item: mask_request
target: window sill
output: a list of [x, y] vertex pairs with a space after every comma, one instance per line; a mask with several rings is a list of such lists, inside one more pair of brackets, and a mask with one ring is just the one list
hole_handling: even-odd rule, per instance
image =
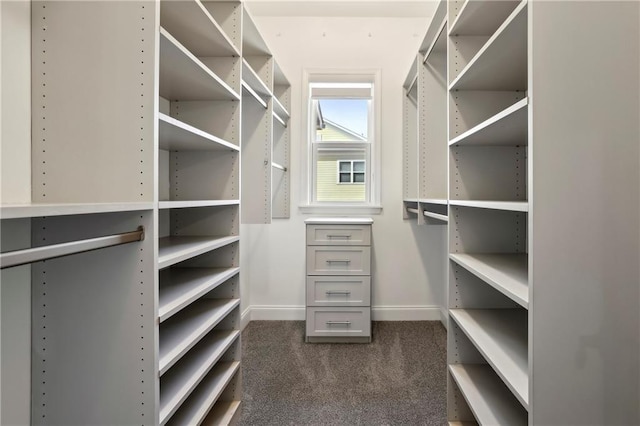
[[382, 213], [382, 206], [378, 205], [314, 205], [308, 204], [306, 205], [300, 205], [299, 208], [300, 212], [304, 214], [337, 214], [349, 216], [352, 215], [377, 215]]

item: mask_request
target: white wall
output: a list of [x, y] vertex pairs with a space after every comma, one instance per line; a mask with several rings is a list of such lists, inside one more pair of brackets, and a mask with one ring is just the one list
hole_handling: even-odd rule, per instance
[[446, 240], [444, 226], [432, 225], [417, 227], [414, 221], [402, 221], [402, 85], [428, 24], [428, 18], [398, 18], [310, 17], [290, 16], [284, 17], [256, 16], [256, 24], [292, 85], [291, 156], [291, 220], [275, 220], [269, 225], [243, 225], [241, 230], [243, 251], [243, 313], [251, 305], [251, 319], [304, 319], [305, 248], [304, 219], [311, 216], [301, 214], [298, 209], [301, 198], [301, 147], [306, 143], [301, 90], [302, 75], [305, 68], [382, 69], [381, 130], [382, 187], [381, 192], [382, 215], [374, 215], [372, 276], [373, 280], [372, 304], [374, 320], [440, 320], [440, 307], [444, 305], [445, 293], [444, 289]]

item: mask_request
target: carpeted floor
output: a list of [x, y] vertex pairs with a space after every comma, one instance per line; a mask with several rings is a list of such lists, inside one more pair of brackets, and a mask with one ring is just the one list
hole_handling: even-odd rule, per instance
[[304, 344], [304, 321], [254, 321], [242, 333], [243, 404], [241, 425], [446, 425], [446, 332], [440, 322], [373, 322], [373, 342], [369, 344]]

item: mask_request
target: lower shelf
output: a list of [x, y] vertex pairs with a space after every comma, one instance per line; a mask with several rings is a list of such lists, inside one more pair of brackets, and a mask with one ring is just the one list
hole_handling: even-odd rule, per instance
[[207, 416], [222, 393], [233, 378], [240, 367], [240, 361], [234, 361], [232, 362], [222, 362], [217, 364], [209, 373], [175, 414], [171, 418], [167, 424], [174, 425], [200, 425]]
[[483, 364], [472, 365], [468, 364], [449, 365], [449, 370], [452, 376], [479, 424], [494, 425], [527, 425], [528, 419], [528, 413], [516, 399], [511, 392], [503, 383], [490, 366]]
[[225, 425], [234, 424], [234, 420], [240, 415], [241, 411], [240, 409], [241, 401], [218, 401], [202, 423], [206, 425]]

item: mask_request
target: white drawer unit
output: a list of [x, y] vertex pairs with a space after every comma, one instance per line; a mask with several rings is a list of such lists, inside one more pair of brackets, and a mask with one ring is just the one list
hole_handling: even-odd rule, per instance
[[373, 222], [371, 218], [314, 218], [305, 221], [306, 225], [306, 341], [313, 343], [367, 343], [371, 341], [371, 227]]

